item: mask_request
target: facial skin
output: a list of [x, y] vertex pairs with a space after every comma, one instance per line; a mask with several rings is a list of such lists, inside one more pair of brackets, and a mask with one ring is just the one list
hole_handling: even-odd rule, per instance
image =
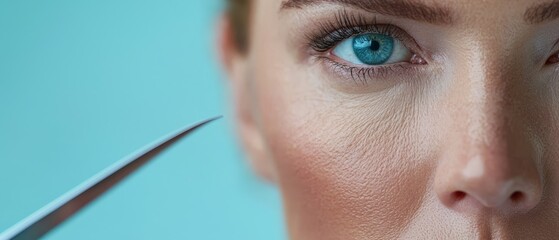
[[[397, 16], [367, 0], [356, 1], [370, 10], [334, 1], [306, 1], [286, 5], [283, 0], [254, 0], [252, 4], [249, 51], [242, 53], [234, 45], [231, 27], [225, 17], [220, 29], [222, 58], [229, 75], [240, 137], [257, 172], [277, 185], [282, 193], [290, 240], [369, 239], [556, 239], [559, 235], [559, 70], [556, 58], [559, 47], [559, 19], [553, 19], [553, 6], [536, 7], [549, 1], [523, 0], [494, 0], [490, 1], [444, 0], [386, 1], [396, 3], [416, 3], [445, 13], [437, 17], [413, 16]], [[399, 36], [409, 49], [414, 59], [378, 66], [351, 63], [331, 53], [337, 45], [322, 53], [310, 47], [312, 39], [342, 13], [369, 25], [392, 25], [404, 31]], [[548, 10], [547, 19], [531, 16]]]

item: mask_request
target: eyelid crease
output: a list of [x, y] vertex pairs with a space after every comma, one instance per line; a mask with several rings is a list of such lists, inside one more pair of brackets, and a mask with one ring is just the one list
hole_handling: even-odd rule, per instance
[[450, 9], [444, 6], [444, 4], [431, 3], [427, 4], [420, 1], [409, 1], [405, 0], [401, 1], [387, 0], [286, 0], [281, 5], [280, 10], [299, 8], [300, 9], [306, 6], [326, 4], [337, 4], [348, 7], [360, 9], [368, 12], [415, 20], [433, 24], [444, 25], [453, 24], [453, 15]]

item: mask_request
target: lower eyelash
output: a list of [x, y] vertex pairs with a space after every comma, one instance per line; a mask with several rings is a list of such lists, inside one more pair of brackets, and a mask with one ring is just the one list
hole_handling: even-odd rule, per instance
[[350, 79], [354, 82], [361, 85], [366, 85], [375, 80], [382, 81], [387, 81], [398, 76], [411, 76], [409, 75], [417, 72], [419, 65], [407, 63], [403, 63], [365, 67], [350, 66], [336, 61], [326, 56], [317, 56], [317, 60], [318, 60], [326, 64], [330, 71], [331, 71], [343, 78]]

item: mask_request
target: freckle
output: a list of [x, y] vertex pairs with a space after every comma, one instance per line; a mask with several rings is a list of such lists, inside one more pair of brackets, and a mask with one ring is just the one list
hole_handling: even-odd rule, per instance
[[463, 169], [462, 173], [464, 177], [469, 178], [478, 178], [484, 175], [484, 168], [482, 160], [480, 156], [478, 155], [470, 160], [466, 167]]

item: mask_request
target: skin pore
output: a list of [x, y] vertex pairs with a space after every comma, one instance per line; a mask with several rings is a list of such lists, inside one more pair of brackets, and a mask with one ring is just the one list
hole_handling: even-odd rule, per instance
[[[496, 0], [490, 1], [444, 0], [254, 0], [250, 2], [250, 15], [246, 49], [240, 47], [230, 18], [224, 18], [220, 28], [222, 59], [230, 79], [239, 134], [256, 172], [277, 185], [282, 194], [290, 240], [363, 239], [555, 239], [559, 234], [559, 63], [559, 2], [534, 0]], [[363, 60], [379, 60], [370, 51], [357, 55], [359, 44], [368, 40], [376, 43], [372, 50], [395, 49], [385, 64], [363, 64]]]

